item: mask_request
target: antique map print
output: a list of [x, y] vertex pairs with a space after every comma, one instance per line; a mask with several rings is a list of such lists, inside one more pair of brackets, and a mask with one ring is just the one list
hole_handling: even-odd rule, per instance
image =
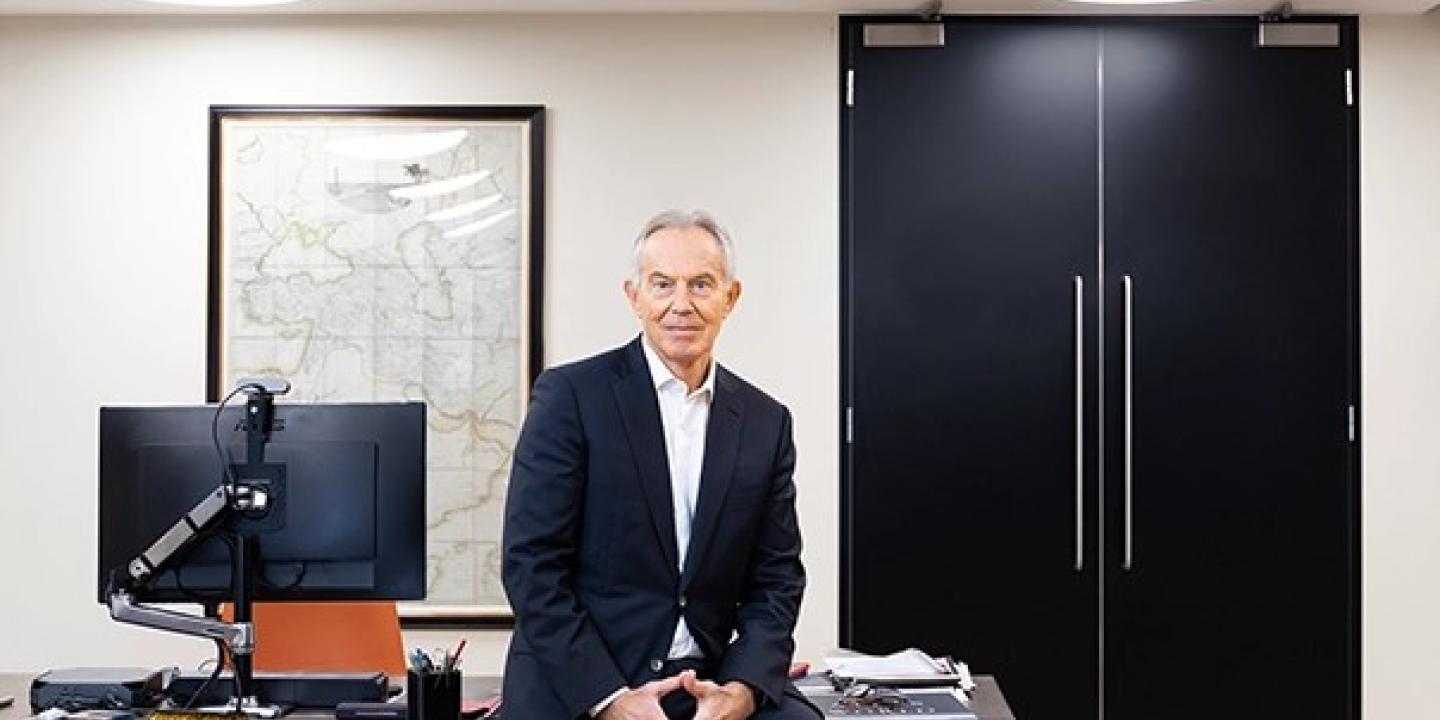
[[279, 375], [294, 385], [288, 401], [423, 401], [428, 404], [427, 605], [505, 611], [498, 555], [505, 483], [528, 388], [528, 277], [526, 124], [507, 121], [271, 118], [228, 120], [222, 125], [221, 204], [223, 340], [220, 377], [228, 384], [243, 376]]

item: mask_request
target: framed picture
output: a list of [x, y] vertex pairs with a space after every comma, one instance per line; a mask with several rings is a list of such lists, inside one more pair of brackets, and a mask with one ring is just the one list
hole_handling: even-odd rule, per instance
[[211, 106], [210, 249], [207, 397], [217, 401], [243, 376], [281, 376], [292, 383], [287, 401], [340, 402], [424, 401], [428, 404], [427, 485], [427, 600], [400, 606], [406, 626], [505, 625], [512, 621], [500, 581], [500, 537], [511, 456], [531, 384], [542, 366], [541, 325], [543, 230], [544, 108], [536, 106], [340, 107]]

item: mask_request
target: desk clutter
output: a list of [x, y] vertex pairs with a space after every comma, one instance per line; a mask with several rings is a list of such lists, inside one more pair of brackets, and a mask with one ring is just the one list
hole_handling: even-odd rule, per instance
[[[331, 710], [337, 720], [493, 720], [499, 717], [499, 695], [478, 699], [463, 699], [460, 661], [464, 641], [454, 652], [436, 651], [430, 654], [417, 650], [410, 656], [405, 688], [392, 688], [386, 673], [255, 673], [254, 688], [266, 702], [287, 711], [300, 710], [308, 719]], [[174, 669], [117, 668], [71, 668], [46, 671], [30, 681], [29, 696], [31, 716], [37, 720], [210, 720], [217, 718], [252, 718], [236, 712], [231, 690], [233, 679], [228, 671], [185, 675]]]
[[409, 655], [406, 690], [406, 703], [410, 720], [458, 720], [461, 712], [461, 687], [462, 679], [458, 664], [465, 645], [463, 639], [454, 653], [439, 649], [430, 654], [417, 648]]
[[[117, 718], [109, 713], [131, 716], [143, 713], [156, 720], [179, 720], [162, 715], [214, 717], [233, 713], [230, 673], [181, 674], [174, 668], [151, 670], [140, 668], [73, 668], [48, 671], [35, 678], [30, 685], [30, 708], [35, 715], [50, 720], [57, 718]], [[255, 673], [255, 688], [267, 701], [286, 708], [334, 708], [344, 702], [384, 702], [389, 699], [388, 679], [384, 673]]]
[[34, 713], [57, 708], [69, 712], [92, 710], [114, 711], [156, 706], [162, 700], [164, 691], [176, 674], [175, 668], [157, 669], [115, 667], [111, 668], [75, 668], [51, 670], [41, 674], [32, 681], [30, 687], [30, 704]]
[[[392, 686], [384, 673], [257, 673], [255, 686], [267, 702], [295, 711], [306, 720], [333, 715], [337, 720], [494, 720], [500, 717], [501, 698], [493, 693], [482, 699], [465, 699], [461, 664], [464, 642], [453, 650], [411, 651], [406, 657], [407, 670], [403, 688]], [[898, 716], [931, 720], [980, 720], [970, 694], [976, 687], [965, 664], [945, 657], [933, 657], [913, 648], [885, 656], [869, 656], [841, 650], [823, 659], [824, 671], [812, 671], [808, 663], [796, 662], [789, 670], [795, 687], [829, 719]], [[230, 676], [226, 672], [185, 675], [172, 668], [153, 670], [138, 668], [51, 670], [31, 680], [31, 708], [39, 720], [214, 720], [218, 717], [235, 718]]]
[[824, 714], [825, 718], [858, 718], [902, 716], [932, 720], [977, 720], [978, 716], [972, 709], [969, 694], [976, 687], [967, 666], [948, 657], [932, 657], [917, 649], [912, 648], [886, 656], [871, 656], [842, 650], [825, 658], [828, 671], [796, 680], [796, 688]]

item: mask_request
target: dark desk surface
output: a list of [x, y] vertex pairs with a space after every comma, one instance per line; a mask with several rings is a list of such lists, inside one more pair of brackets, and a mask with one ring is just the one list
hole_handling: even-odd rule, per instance
[[[1015, 720], [994, 678], [987, 675], [979, 675], [975, 677], [977, 687], [973, 695], [973, 709], [981, 720]], [[17, 673], [0, 673], [0, 696], [14, 696], [15, 702], [11, 707], [0, 709], [0, 720], [16, 720], [30, 716], [28, 697], [29, 685], [32, 675]], [[499, 680], [493, 676], [470, 676], [465, 678], [466, 696], [478, 698], [493, 692], [498, 688]], [[308, 713], [298, 713], [295, 715], [308, 715]]]

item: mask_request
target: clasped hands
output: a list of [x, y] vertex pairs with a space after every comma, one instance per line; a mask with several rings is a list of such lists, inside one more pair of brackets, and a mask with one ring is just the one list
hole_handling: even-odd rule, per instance
[[697, 708], [693, 720], [745, 720], [756, 710], [756, 703], [751, 689], [742, 682], [732, 681], [723, 685], [697, 678], [694, 670], [687, 670], [675, 676], [652, 681], [638, 688], [629, 689], [617, 697], [598, 716], [598, 720], [667, 720], [660, 704], [661, 698], [673, 692], [684, 691], [695, 697]]

